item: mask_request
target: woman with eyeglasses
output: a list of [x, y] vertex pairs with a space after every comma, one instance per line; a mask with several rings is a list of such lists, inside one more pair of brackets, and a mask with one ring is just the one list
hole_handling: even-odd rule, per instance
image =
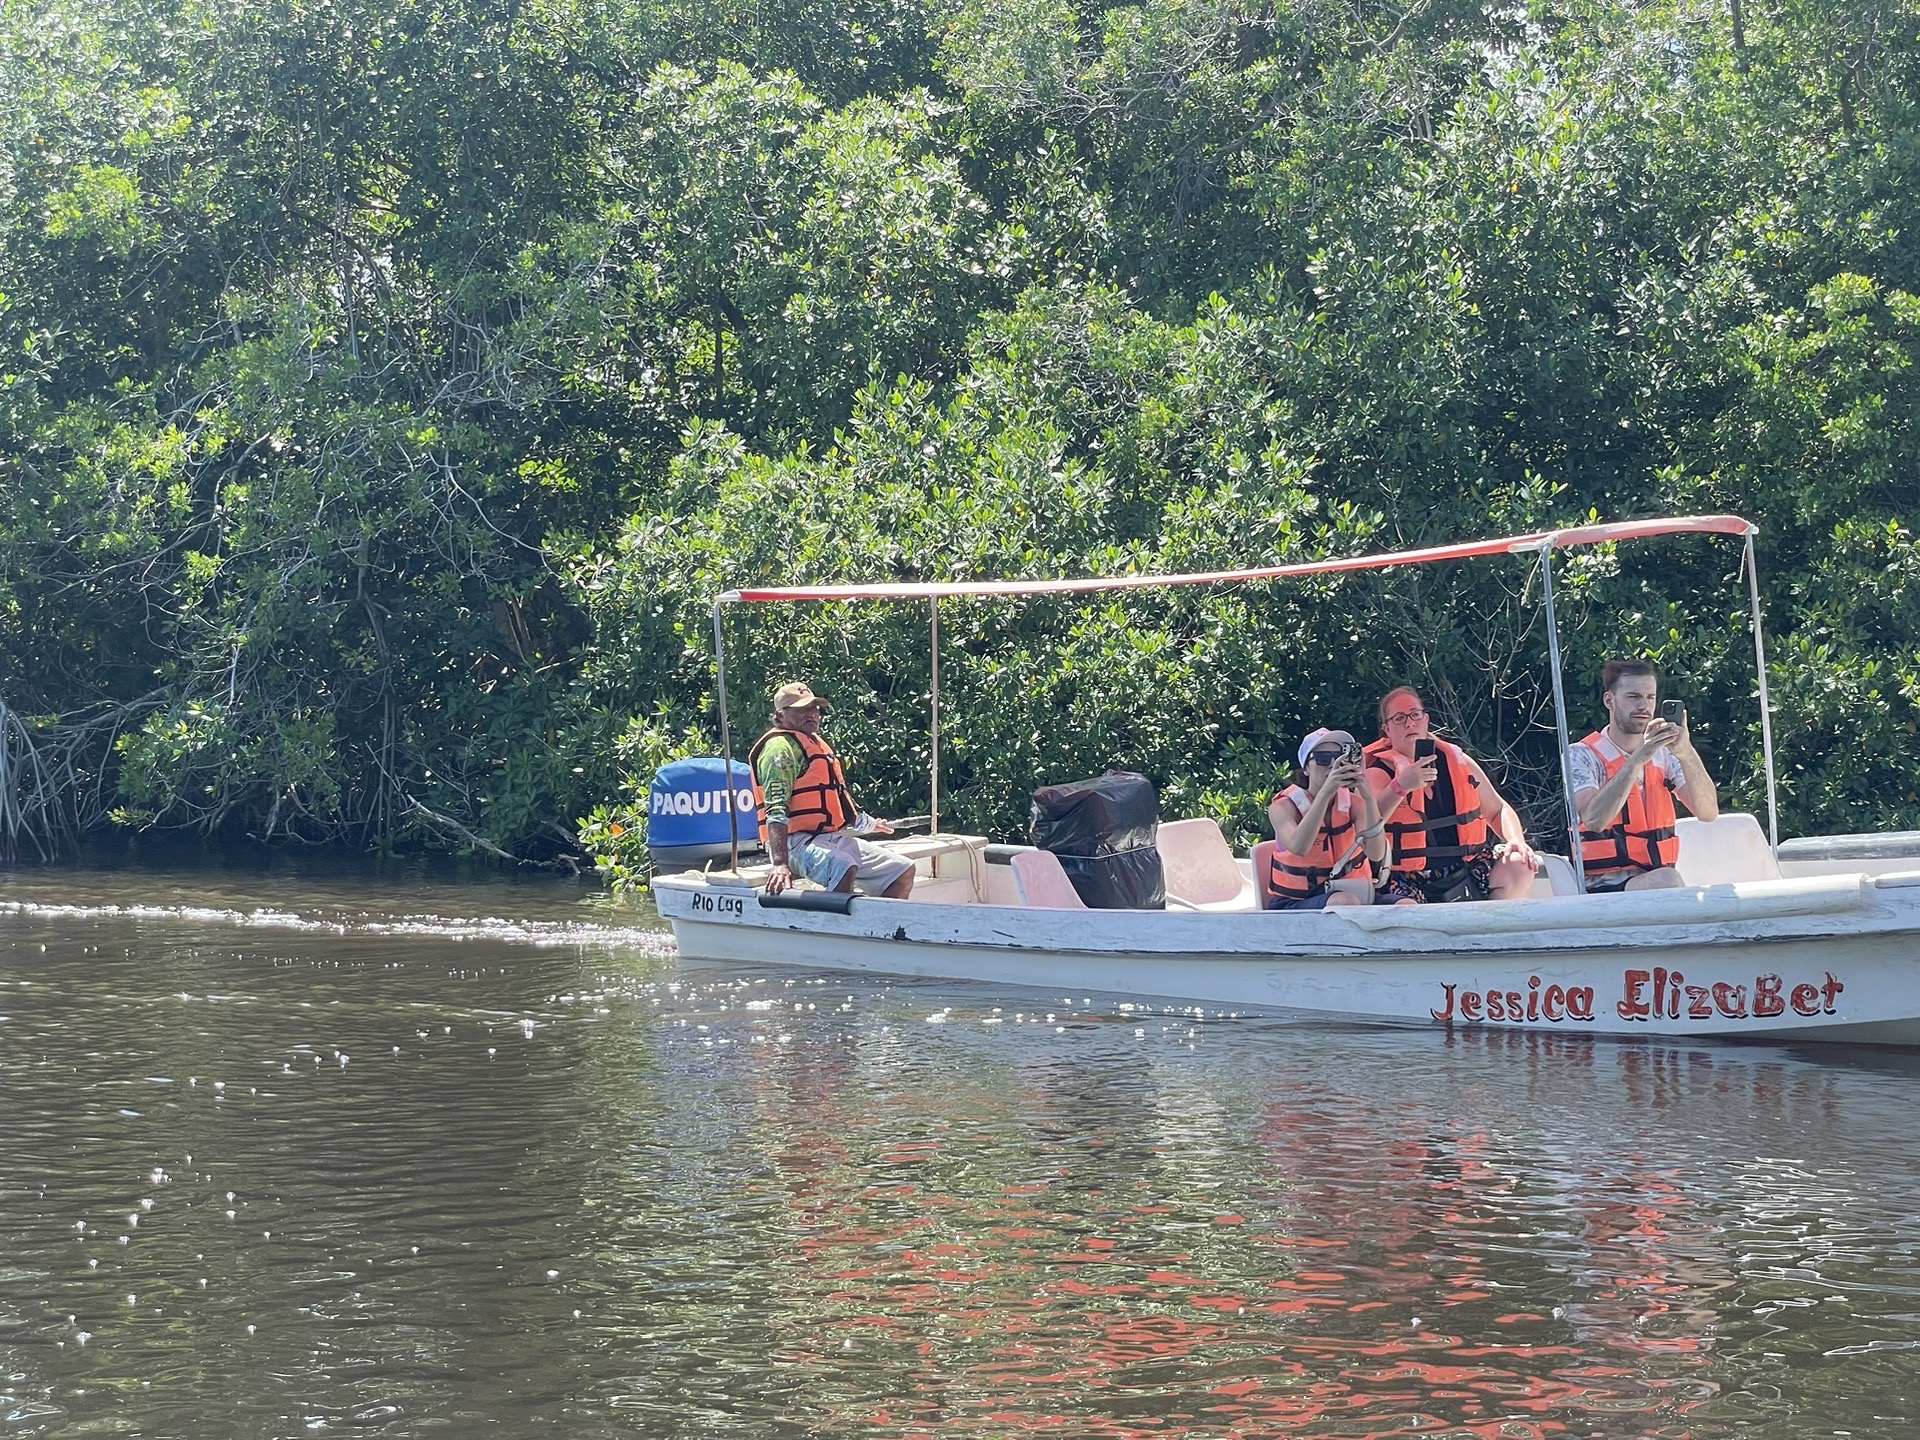
[[1298, 750], [1301, 779], [1272, 798], [1269, 814], [1276, 841], [1267, 876], [1271, 910], [1303, 910], [1374, 903], [1374, 869], [1386, 860], [1385, 832], [1373, 795], [1366, 781], [1361, 747], [1347, 731], [1321, 728], [1306, 736]]
[[1458, 745], [1430, 735], [1430, 716], [1417, 690], [1399, 686], [1381, 699], [1378, 712], [1383, 737], [1366, 748], [1367, 779], [1385, 820], [1391, 858], [1384, 893], [1425, 903], [1522, 897], [1530, 893], [1539, 862], [1525, 840], [1524, 822], [1493, 786], [1481, 766]]

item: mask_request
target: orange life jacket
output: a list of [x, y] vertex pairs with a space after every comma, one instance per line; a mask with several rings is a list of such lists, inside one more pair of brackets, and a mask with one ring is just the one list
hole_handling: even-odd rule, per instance
[[794, 781], [788, 804], [787, 830], [790, 836], [845, 830], [853, 824], [859, 813], [847, 789], [842, 765], [832, 749], [822, 740], [804, 732], [774, 728], [759, 737], [748, 751], [748, 763], [753, 775], [753, 791], [761, 818], [760, 835], [763, 847], [768, 844], [765, 793], [757, 768], [760, 752], [778, 736], [794, 742], [803, 753], [804, 765]]
[[[1437, 779], [1434, 787], [1406, 795], [1385, 822], [1389, 838], [1391, 870], [1398, 874], [1445, 873], [1490, 853], [1492, 836], [1477, 799], [1477, 788], [1463, 751], [1451, 742], [1436, 740]], [[1416, 762], [1392, 750], [1391, 742], [1384, 738], [1366, 746], [1367, 766], [1392, 778], [1412, 770]]]
[[[1294, 902], [1313, 898], [1327, 888], [1329, 881], [1345, 878], [1372, 879], [1371, 863], [1355, 838], [1356, 825], [1351, 801], [1336, 800], [1330, 805], [1307, 856], [1296, 855], [1283, 843], [1276, 843], [1269, 863], [1268, 886], [1277, 901]], [[1274, 798], [1288, 800], [1302, 817], [1312, 802], [1308, 792], [1297, 784]]]
[[[1593, 831], [1582, 825], [1580, 832], [1583, 868], [1588, 877], [1622, 871], [1641, 872], [1675, 865], [1678, 859], [1677, 816], [1671, 784], [1662, 765], [1651, 761], [1644, 766], [1640, 780], [1629, 789], [1621, 813], [1607, 830]], [[1626, 755], [1609, 761], [1601, 748], [1601, 732], [1594, 732], [1579, 742], [1592, 750], [1603, 766], [1605, 779], [1611, 780], [1628, 761]]]

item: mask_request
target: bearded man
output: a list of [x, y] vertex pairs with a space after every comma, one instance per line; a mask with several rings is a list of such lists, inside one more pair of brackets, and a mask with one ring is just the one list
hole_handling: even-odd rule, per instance
[[1603, 670], [1603, 702], [1609, 724], [1570, 747], [1568, 765], [1580, 825], [1581, 857], [1589, 894], [1679, 887], [1676, 797], [1699, 820], [1710, 822], [1720, 815], [1716, 788], [1692, 742], [1683, 706], [1671, 705], [1661, 713], [1656, 668], [1644, 660], [1608, 660]]

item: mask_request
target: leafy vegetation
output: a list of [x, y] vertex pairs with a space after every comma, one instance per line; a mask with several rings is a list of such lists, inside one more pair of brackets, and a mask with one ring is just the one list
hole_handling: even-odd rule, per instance
[[[49, 853], [96, 826], [182, 827], [303, 843], [466, 848], [530, 859], [590, 851], [621, 884], [643, 875], [644, 785], [660, 760], [715, 745], [710, 601], [722, 588], [796, 580], [1027, 576], [1235, 566], [1460, 539], [1597, 517], [1729, 509], [1757, 519], [1786, 833], [1920, 825], [1920, 549], [1920, 7], [1912, 0], [1649, 0], [1648, 4], [1157, 0], [1109, 8], [1034, 0], [868, 0], [710, 7], [681, 0], [385, 0], [0, 0], [0, 849]], [[1014, 834], [1034, 785], [1119, 764], [1151, 774], [1173, 812], [1212, 813], [1248, 839], [1299, 734], [1320, 721], [1364, 730], [1386, 685], [1415, 682], [1551, 836], [1559, 815], [1536, 575], [1518, 560], [1304, 583], [942, 608], [943, 807], [958, 824]], [[1559, 561], [1576, 721], [1607, 653], [1643, 651], [1663, 665], [1733, 803], [1762, 800], [1753, 655], [1737, 546], [1688, 539]], [[750, 730], [771, 681], [802, 674], [839, 699], [836, 735], [876, 809], [925, 806], [927, 607], [766, 610], [729, 618], [734, 712]]]

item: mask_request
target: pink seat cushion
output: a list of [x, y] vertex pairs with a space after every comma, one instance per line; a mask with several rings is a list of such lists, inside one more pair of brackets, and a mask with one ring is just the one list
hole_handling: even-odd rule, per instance
[[1271, 907], [1273, 898], [1269, 883], [1272, 857], [1277, 843], [1271, 839], [1258, 842], [1253, 848], [1251, 860], [1255, 883], [1258, 892], [1260, 905], [1263, 910]]
[[1046, 849], [1018, 852], [1011, 857], [1011, 866], [1022, 904], [1030, 908], [1079, 909], [1087, 908], [1068, 878], [1055, 855]]

